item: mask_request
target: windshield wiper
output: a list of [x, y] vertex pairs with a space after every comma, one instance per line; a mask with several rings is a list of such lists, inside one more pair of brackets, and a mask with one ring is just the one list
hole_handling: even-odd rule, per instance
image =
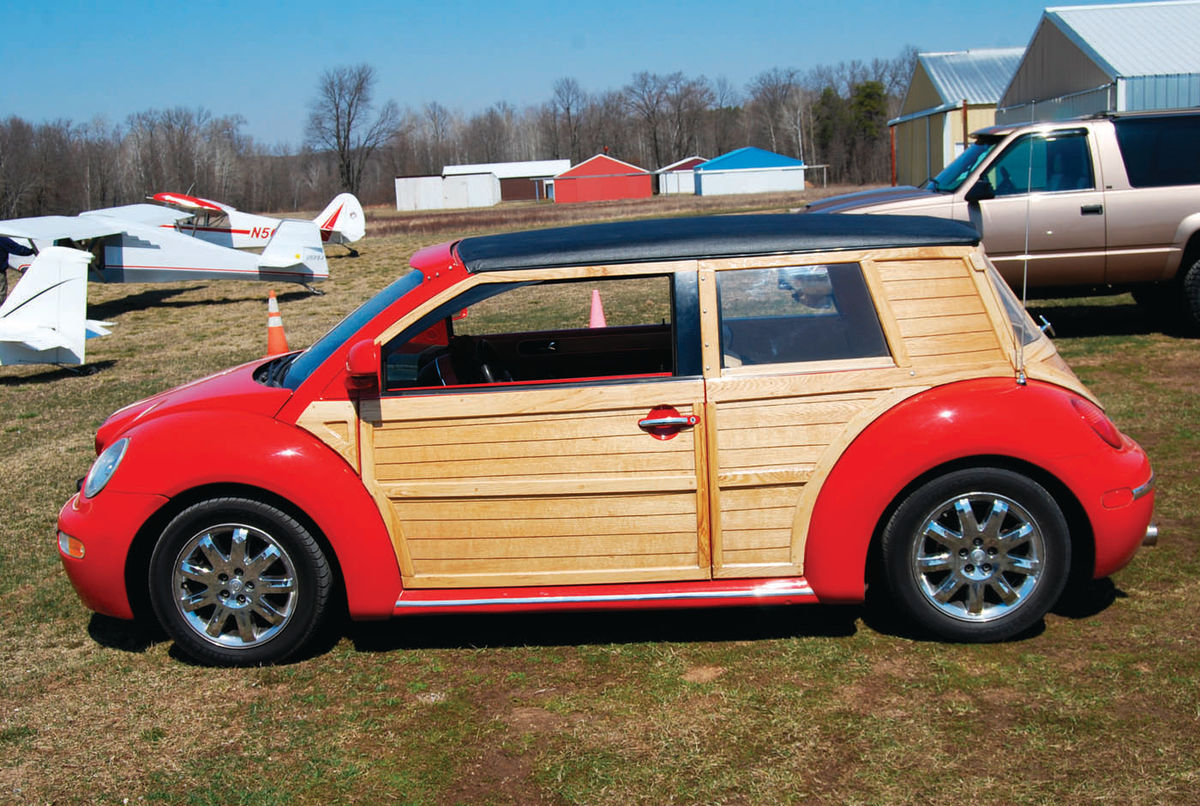
[[272, 364], [265, 379], [268, 386], [281, 386], [289, 368], [300, 353], [295, 353], [283, 357]]

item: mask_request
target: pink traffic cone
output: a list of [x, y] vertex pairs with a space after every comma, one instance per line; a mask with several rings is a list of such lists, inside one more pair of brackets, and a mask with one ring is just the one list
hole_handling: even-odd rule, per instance
[[606, 320], [599, 291], [595, 288], [592, 292], [589, 324], [589, 328], [603, 328], [607, 327]]

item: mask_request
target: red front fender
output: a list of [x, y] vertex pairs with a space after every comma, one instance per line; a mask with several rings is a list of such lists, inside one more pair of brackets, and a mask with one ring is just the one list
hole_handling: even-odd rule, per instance
[[122, 493], [162, 495], [170, 500], [202, 487], [236, 485], [262, 489], [285, 500], [313, 521], [330, 545], [343, 574], [350, 614], [357, 618], [389, 617], [402, 587], [397, 562], [385, 524], [356, 472], [334, 451], [303, 430], [261, 415], [226, 411], [182, 412], [149, 421], [122, 434], [130, 438], [130, 447], [109, 488]]
[[871, 540], [888, 508], [911, 482], [944, 465], [969, 460], [1018, 462], [1030, 465], [1057, 479], [1076, 499], [1089, 519], [1095, 544], [1095, 574], [1102, 577], [1124, 565], [1138, 548], [1152, 515], [1153, 493], [1117, 507], [1105, 506], [1105, 493], [1132, 490], [1152, 478], [1148, 459], [1137, 444], [1126, 438], [1121, 449], [1112, 449], [1089, 426], [1070, 402], [1078, 396], [1060, 387], [1033, 381], [1023, 386], [1010, 379], [983, 379], [950, 384], [913, 396], [884, 413], [852, 441], [824, 481], [811, 518], [805, 550], [804, 575], [821, 601], [861, 601], [864, 595], [866, 562]]

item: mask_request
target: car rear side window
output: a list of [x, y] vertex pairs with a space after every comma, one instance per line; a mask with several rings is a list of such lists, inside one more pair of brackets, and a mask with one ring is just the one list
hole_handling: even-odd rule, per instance
[[763, 269], [745, 269], [722, 271], [717, 274], [720, 305], [722, 367], [730, 367], [890, 356], [883, 332], [859, 265], [855, 263]]
[[1114, 121], [1117, 139], [1130, 183], [1134, 187], [1149, 187], [1200, 184], [1200, 148], [1196, 147], [1200, 139], [1200, 115], [1136, 118], [1119, 118]]

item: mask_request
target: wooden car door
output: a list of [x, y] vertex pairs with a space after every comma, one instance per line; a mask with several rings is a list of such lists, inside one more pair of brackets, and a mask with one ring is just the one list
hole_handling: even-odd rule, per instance
[[[530, 586], [699, 579], [710, 576], [703, 378], [681, 376], [669, 275], [545, 285], [506, 273], [509, 291], [469, 305], [451, 299], [441, 312], [468, 310], [440, 321], [452, 333], [446, 346], [404, 352], [409, 336], [401, 332], [383, 351], [395, 355], [383, 396], [359, 403], [363, 482], [372, 490], [390, 528], [406, 587]], [[596, 298], [609, 307], [608, 323], [596, 318]], [[486, 373], [462, 358], [467, 354], [488, 364]], [[565, 308], [567, 318], [545, 315], [549, 308]]]

